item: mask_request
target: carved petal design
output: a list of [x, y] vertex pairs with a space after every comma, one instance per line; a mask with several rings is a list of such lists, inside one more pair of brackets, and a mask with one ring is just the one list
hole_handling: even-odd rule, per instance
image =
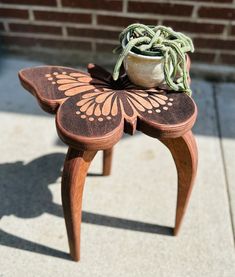
[[[62, 104], [58, 110], [56, 119], [58, 132], [61, 138], [66, 142], [70, 144], [80, 148], [87, 149], [97, 149], [97, 147], [102, 149], [104, 144], [106, 148], [112, 147], [121, 137], [123, 133], [124, 126], [124, 121], [121, 113], [120, 112], [115, 116], [109, 116], [108, 113], [103, 110], [104, 105], [99, 109], [100, 106], [95, 103], [91, 103], [89, 102], [83, 105], [84, 109], [83, 112], [78, 108], [77, 103], [83, 101], [83, 95], [87, 94], [85, 92], [82, 93], [70, 98]], [[120, 110], [120, 106], [116, 109]]]
[[[39, 103], [44, 110], [51, 113], [55, 113], [60, 104], [63, 103], [70, 94], [74, 94], [76, 93], [71, 93], [71, 89], [76, 86], [78, 86], [82, 83], [80, 80], [88, 77], [90, 78], [88, 73], [81, 72], [71, 68], [54, 66], [41, 66], [37, 67], [24, 69], [19, 72], [19, 77], [23, 86], [29, 91], [38, 99]], [[68, 74], [72, 74], [71, 76]]]
[[145, 90], [132, 84], [124, 73], [117, 81], [113, 80], [110, 73], [98, 66], [90, 64], [88, 64], [88, 74], [74, 69], [63, 67], [48, 66], [22, 70], [19, 74], [22, 83], [25, 88], [35, 95], [43, 109], [52, 113], [58, 112], [56, 119], [58, 132], [63, 140], [70, 145], [85, 149], [103, 149], [112, 147], [120, 138], [124, 132], [133, 134], [136, 128], [141, 131], [155, 137], [170, 136], [175, 136], [190, 129], [195, 121], [196, 115], [196, 107], [192, 99], [184, 93], [176, 93], [169, 91], [154, 88]]

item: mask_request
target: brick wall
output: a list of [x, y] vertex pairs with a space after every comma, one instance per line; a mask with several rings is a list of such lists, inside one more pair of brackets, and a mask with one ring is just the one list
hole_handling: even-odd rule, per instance
[[1, 47], [11, 49], [36, 49], [46, 51], [53, 48], [72, 51], [85, 50], [92, 53], [105, 52], [110, 52], [117, 43], [117, 37], [120, 31], [124, 27], [131, 23], [138, 22], [149, 24], [162, 24], [173, 27], [175, 30], [182, 31], [189, 34], [193, 39], [196, 49], [196, 53], [192, 55], [194, 60], [210, 63], [231, 64], [235, 64], [235, 0], [170, 0], [166, 1], [158, 0], [141, 1], [131, 0], [0, 0], [0, 27]]

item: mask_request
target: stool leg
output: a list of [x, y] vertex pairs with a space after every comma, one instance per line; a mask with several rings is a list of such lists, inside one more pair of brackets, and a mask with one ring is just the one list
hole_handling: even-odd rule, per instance
[[177, 138], [169, 139], [161, 139], [162, 142], [167, 146], [171, 153], [174, 159], [177, 170], [178, 178], [178, 191], [176, 213], [176, 218], [175, 222], [174, 235], [177, 235], [181, 225], [189, 200], [197, 170], [197, 162], [198, 158], [197, 149], [196, 143], [193, 135], [191, 131], [189, 131], [181, 137]]
[[80, 232], [82, 212], [82, 199], [83, 191], [85, 180], [89, 166], [95, 155], [97, 151], [80, 151], [69, 147], [68, 151], [64, 165], [62, 180], [62, 201], [67, 232], [70, 250], [70, 254], [75, 261], [79, 261], [80, 257]]
[[111, 149], [107, 149], [103, 151], [103, 176], [107, 176], [111, 174], [112, 160], [113, 152], [113, 148], [109, 148]]

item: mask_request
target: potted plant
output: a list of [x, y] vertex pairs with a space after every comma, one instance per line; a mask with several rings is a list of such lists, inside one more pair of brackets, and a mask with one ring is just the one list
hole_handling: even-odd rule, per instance
[[113, 79], [118, 80], [120, 70], [122, 63], [129, 78], [135, 85], [146, 88], [158, 87], [160, 85], [164, 83], [171, 89], [178, 91], [183, 91], [190, 95], [191, 92], [188, 81], [188, 73], [186, 65], [187, 59], [186, 53], [190, 51], [193, 52], [194, 48], [192, 41], [189, 37], [168, 27], [162, 26], [149, 26], [142, 24], [136, 23], [130, 25], [119, 34], [120, 45], [114, 49], [115, 53], [120, 52], [120, 53], [113, 72]]

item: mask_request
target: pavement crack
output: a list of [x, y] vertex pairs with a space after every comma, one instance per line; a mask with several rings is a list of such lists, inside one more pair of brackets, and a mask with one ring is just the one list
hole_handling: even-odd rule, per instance
[[215, 112], [216, 123], [217, 127], [219, 140], [220, 150], [222, 160], [222, 164], [224, 173], [225, 184], [226, 186], [226, 190], [228, 201], [229, 210], [231, 225], [233, 237], [233, 243], [235, 249], [235, 223], [233, 219], [233, 211], [231, 201], [231, 194], [229, 186], [228, 174], [227, 172], [225, 159], [225, 155], [223, 147], [222, 138], [222, 132], [220, 120], [220, 114], [218, 105], [217, 92], [217, 84], [213, 83], [212, 84], [213, 92], [213, 96]]

